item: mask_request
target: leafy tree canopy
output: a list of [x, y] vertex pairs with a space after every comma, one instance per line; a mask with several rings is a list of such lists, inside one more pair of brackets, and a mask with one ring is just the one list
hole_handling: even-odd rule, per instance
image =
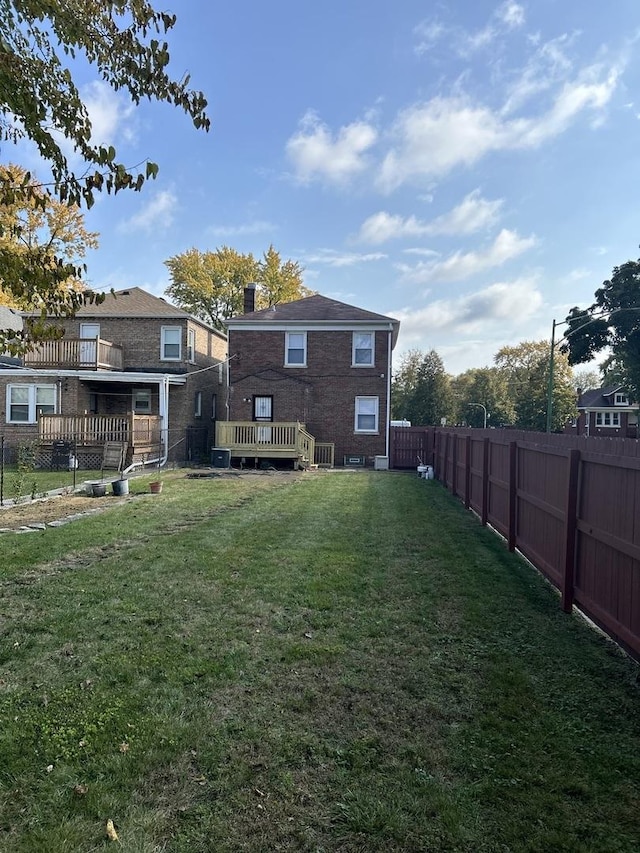
[[392, 384], [392, 410], [394, 418], [407, 418], [415, 425], [440, 425], [443, 418], [450, 422], [454, 411], [450, 380], [446, 373], [442, 359], [434, 349], [424, 354], [418, 350], [413, 350], [406, 354]]
[[567, 317], [568, 329], [562, 349], [568, 356], [570, 364], [580, 364], [588, 361], [608, 347], [611, 352], [604, 369], [616, 377], [636, 399], [640, 399], [640, 261], [628, 261], [614, 268], [611, 279], [604, 281], [601, 287], [596, 290], [594, 303], [587, 309], [573, 308]]
[[511, 425], [515, 420], [515, 405], [509, 394], [509, 389], [505, 375], [497, 367], [471, 369], [459, 375], [452, 380], [452, 388], [456, 404], [456, 421], [478, 428], [484, 425], [483, 405], [487, 411], [487, 425], [492, 426]]
[[[75, 205], [63, 203], [45, 192], [37, 182], [29, 183], [31, 191], [28, 195], [17, 195], [11, 204], [0, 205], [0, 263], [3, 275], [0, 279], [0, 303], [15, 308], [36, 312], [41, 315], [40, 321], [29, 320], [22, 332], [0, 330], [0, 352], [20, 353], [29, 339], [35, 337], [58, 337], [60, 330], [53, 326], [45, 328], [42, 318], [48, 314], [59, 313], [61, 306], [71, 312], [85, 300], [86, 289], [81, 280], [78, 264], [89, 248], [97, 248], [99, 235], [86, 229], [82, 211]], [[0, 183], [10, 176], [12, 180], [25, 181], [27, 173], [17, 165], [0, 166]], [[27, 282], [23, 278], [24, 270], [28, 267], [33, 271]]]
[[313, 292], [304, 286], [302, 278], [303, 271], [299, 264], [291, 260], [281, 261], [280, 255], [271, 245], [260, 260], [249, 254], [241, 254], [229, 247], [224, 246], [213, 251], [202, 251], [192, 248], [165, 261], [170, 273], [171, 283], [165, 292], [175, 304], [218, 329], [224, 330], [224, 319], [243, 313], [244, 288], [251, 283], [256, 283], [256, 309], [266, 308], [277, 303], [289, 302], [309, 295]]
[[[185, 110], [197, 128], [209, 129], [204, 95], [189, 88], [189, 76], [176, 81], [168, 74], [169, 48], [164, 38], [176, 23], [175, 15], [155, 10], [147, 0], [67, 0], [63, 3], [46, 0], [0, 0], [0, 143], [30, 139], [51, 170], [52, 182], [45, 187], [35, 184], [28, 173], [7, 169], [0, 178], [0, 208], [45, 206], [47, 194], [70, 205], [91, 207], [98, 191], [116, 192], [125, 189], [140, 190], [146, 180], [159, 172], [156, 163], [146, 162], [143, 169], [131, 169], [119, 161], [116, 150], [93, 139], [90, 119], [71, 70], [76, 58], [83, 58], [113, 90], [124, 90], [136, 105], [144, 98], [167, 102]], [[23, 291], [15, 297], [44, 303], [49, 311], [60, 315], [74, 311], [79, 302], [60, 286], [72, 275], [78, 277], [82, 270], [70, 268], [65, 259], [43, 244], [26, 248], [20, 240], [21, 224], [11, 219], [3, 224], [2, 237], [7, 237], [0, 253], [0, 278], [5, 293], [21, 281]], [[65, 155], [64, 138], [70, 142], [83, 164], [77, 175]], [[24, 341], [39, 337], [36, 328]], [[84, 292], [80, 304], [89, 296]]]

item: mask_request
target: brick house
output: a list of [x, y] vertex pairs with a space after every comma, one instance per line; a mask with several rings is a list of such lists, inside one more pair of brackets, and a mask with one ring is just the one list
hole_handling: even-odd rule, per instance
[[24, 357], [20, 364], [4, 362], [0, 367], [0, 430], [8, 447], [14, 449], [20, 442], [36, 441], [46, 458], [58, 442], [72, 443], [81, 467], [96, 467], [106, 441], [120, 441], [127, 446], [127, 464], [154, 459], [177, 461], [208, 458], [217, 418], [224, 411], [226, 373], [224, 366], [227, 349], [226, 336], [171, 304], [136, 287], [107, 295], [103, 304], [85, 306], [72, 318], [58, 319], [66, 332], [61, 340], [44, 343]]
[[[245, 314], [226, 320], [229, 339], [229, 397], [228, 420], [233, 423], [258, 425], [254, 436], [263, 446], [274, 433], [268, 424], [300, 424], [317, 445], [333, 445], [335, 464], [373, 465], [376, 456], [388, 457], [391, 355], [397, 339], [399, 324], [397, 320], [317, 295], [258, 311], [254, 310], [254, 288], [245, 289]], [[249, 448], [243, 448], [228, 431], [224, 436], [234, 456], [252, 457]], [[259, 456], [268, 457], [270, 449], [264, 446]]]
[[638, 413], [640, 406], [632, 401], [623, 387], [616, 386], [602, 388], [579, 392], [577, 405], [578, 411], [578, 418], [571, 431], [580, 435], [638, 438]]

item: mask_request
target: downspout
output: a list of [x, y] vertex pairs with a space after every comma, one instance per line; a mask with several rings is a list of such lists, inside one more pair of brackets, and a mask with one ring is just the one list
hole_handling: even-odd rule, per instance
[[387, 390], [386, 413], [385, 446], [385, 454], [387, 458], [389, 458], [390, 448], [390, 434], [391, 382], [391, 369], [392, 347], [393, 326], [389, 323], [388, 346], [387, 369]]

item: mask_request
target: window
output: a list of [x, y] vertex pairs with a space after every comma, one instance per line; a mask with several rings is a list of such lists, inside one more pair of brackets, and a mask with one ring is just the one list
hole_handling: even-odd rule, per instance
[[291, 366], [306, 367], [306, 332], [300, 333], [285, 333], [285, 366]]
[[217, 396], [214, 392], [211, 399], [211, 419], [215, 421], [217, 412]]
[[202, 416], [202, 393], [200, 390], [195, 392], [194, 399], [194, 417], [199, 418]]
[[196, 359], [195, 352], [196, 354], [195, 346], [196, 338], [194, 329], [188, 329], [187, 359], [191, 363], [195, 363]]
[[615, 428], [620, 427], [620, 412], [596, 412], [596, 427], [608, 427]]
[[353, 332], [352, 359], [352, 366], [374, 366], [374, 351], [375, 333], [371, 332], [363, 333]]
[[7, 389], [6, 408], [8, 423], [18, 423], [31, 424], [36, 423], [40, 414], [53, 414], [56, 410], [56, 385], [9, 385]]
[[180, 327], [170, 327], [166, 326], [161, 328], [161, 360], [173, 360], [177, 361], [181, 359], [181, 346], [182, 340]]
[[355, 397], [355, 432], [366, 433], [378, 433], [379, 397]]
[[627, 406], [628, 404], [628, 398], [626, 394], [620, 392], [616, 392], [614, 396], [614, 405]]
[[147, 414], [151, 413], [151, 389], [134, 389], [132, 396], [132, 404], [134, 412], [140, 414]]

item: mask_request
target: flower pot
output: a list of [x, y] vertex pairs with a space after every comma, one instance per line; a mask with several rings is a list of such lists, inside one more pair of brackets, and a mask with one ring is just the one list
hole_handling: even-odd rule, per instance
[[92, 497], [102, 497], [106, 495], [106, 484], [102, 483], [93, 483], [91, 487], [92, 489]]
[[123, 496], [129, 494], [129, 480], [122, 478], [124, 479], [114, 480], [112, 483], [112, 488], [114, 496]]
[[162, 490], [163, 485], [162, 481], [154, 481], [149, 484], [150, 489], [151, 493], [155, 494], [159, 494]]

